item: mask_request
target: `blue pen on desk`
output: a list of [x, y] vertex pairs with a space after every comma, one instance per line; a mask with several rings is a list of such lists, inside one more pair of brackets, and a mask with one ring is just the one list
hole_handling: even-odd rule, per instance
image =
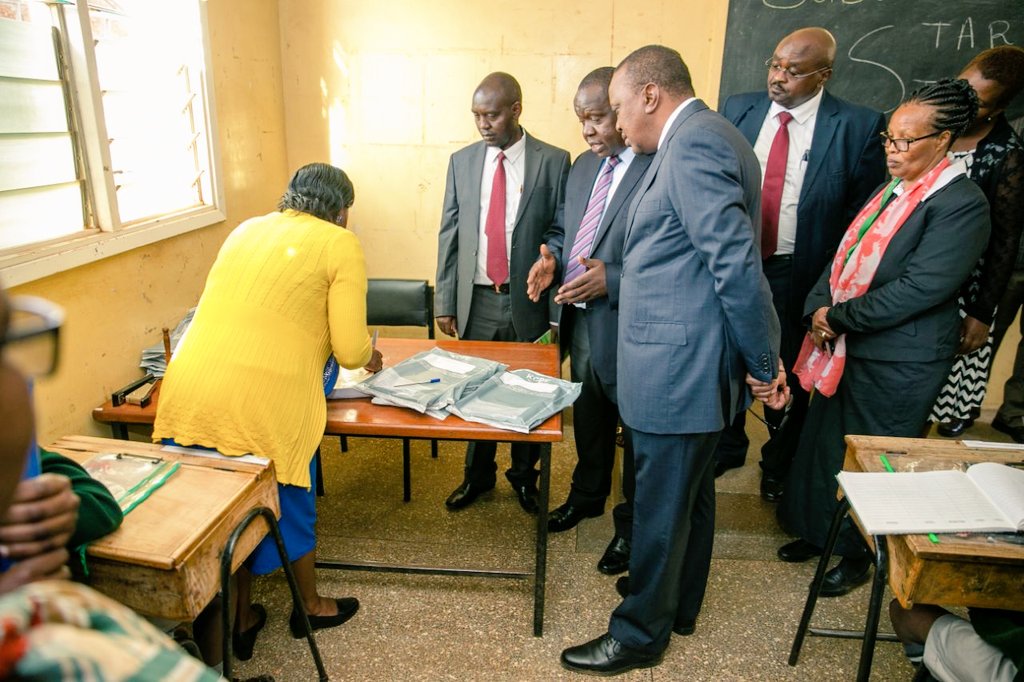
[[438, 383], [442, 380], [439, 378], [431, 378], [426, 380], [418, 381], [414, 381], [397, 383], [393, 384], [394, 387], [429, 384]]

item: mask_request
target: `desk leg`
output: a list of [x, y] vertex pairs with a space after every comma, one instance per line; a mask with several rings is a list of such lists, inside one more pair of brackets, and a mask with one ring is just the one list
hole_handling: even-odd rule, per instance
[[819, 560], [816, 572], [811, 584], [805, 606], [791, 650], [788, 662], [790, 666], [795, 666], [798, 660], [799, 653], [806, 635], [825, 575], [836, 544], [843, 520], [849, 508], [849, 503], [845, 497], [840, 502], [835, 512], [823, 552]]
[[858, 682], [867, 682], [870, 675], [881, 607], [888, 574], [888, 553], [887, 540], [885, 536], [877, 535], [873, 537], [875, 548], [875, 569], [858, 670], [857, 678]]
[[403, 438], [403, 501], [408, 503], [411, 499], [411, 458], [410, 453], [411, 443], [409, 438]]
[[548, 530], [547, 523], [550, 481], [551, 457], [551, 445], [545, 443], [540, 446], [540, 473], [536, 538], [536, 548], [534, 610], [534, 637], [541, 637], [543, 633], [543, 624], [546, 582], [546, 559]]
[[291, 590], [294, 608], [301, 613], [307, 639], [319, 676], [320, 682], [327, 682], [329, 678], [325, 669], [309, 623], [298, 587], [277, 522], [272, 511], [264, 506], [251, 510], [231, 533], [221, 557], [222, 616], [223, 677], [230, 680], [232, 663], [231, 638], [231, 613], [230, 582], [234, 551], [239, 538], [249, 525], [260, 516], [266, 521], [275, 540], [279, 556]]
[[113, 439], [128, 440], [128, 433], [127, 424], [123, 423], [112, 423], [110, 424]]

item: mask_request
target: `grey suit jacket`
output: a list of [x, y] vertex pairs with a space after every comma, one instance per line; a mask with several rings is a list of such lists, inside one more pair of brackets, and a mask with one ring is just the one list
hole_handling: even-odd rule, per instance
[[[585, 310], [592, 367], [602, 382], [608, 386], [616, 383], [616, 350], [618, 329], [619, 287], [623, 246], [629, 207], [641, 180], [650, 164], [652, 156], [636, 154], [607, 204], [591, 250], [591, 257], [604, 262], [608, 296], [589, 301]], [[558, 282], [564, 276], [565, 260], [571, 252], [603, 160], [588, 149], [577, 158], [570, 171], [567, 183], [563, 219], [564, 233], [547, 243], [558, 264]], [[585, 312], [570, 304], [556, 307], [555, 320], [559, 322], [563, 348], [570, 346], [573, 329], [572, 317]]]
[[[538, 257], [540, 244], [547, 242], [561, 229], [559, 223], [569, 165], [569, 153], [539, 140], [524, 132], [526, 142], [524, 182], [509, 254], [510, 291], [513, 323], [519, 339], [533, 341], [548, 329], [547, 293], [535, 304], [526, 296], [526, 279], [531, 266]], [[482, 140], [455, 152], [449, 162], [440, 231], [435, 288], [435, 316], [456, 316], [460, 335], [464, 334], [471, 311], [472, 294], [479, 240], [480, 220], [480, 193], [486, 145]]]
[[727, 120], [698, 100], [689, 104], [676, 118], [653, 159], [630, 208], [624, 248], [620, 293], [620, 320], [618, 354], [618, 397], [623, 421], [632, 428], [651, 433], [674, 434], [718, 432], [751, 402], [744, 375], [767, 381], [776, 376], [779, 350], [779, 324], [756, 244], [759, 238], [760, 167], [750, 145]]
[[990, 229], [990, 215], [987, 200], [978, 186], [965, 175], [961, 175], [920, 203], [909, 216], [886, 248], [868, 291], [863, 295], [833, 306], [829, 280], [831, 265], [827, 266], [807, 298], [804, 310], [807, 323], [815, 311], [824, 306], [830, 308], [826, 318], [835, 333], [846, 333], [847, 354], [852, 357], [884, 361], [921, 362], [953, 358], [959, 345], [960, 320], [957, 303], [957, 293], [987, 246]]

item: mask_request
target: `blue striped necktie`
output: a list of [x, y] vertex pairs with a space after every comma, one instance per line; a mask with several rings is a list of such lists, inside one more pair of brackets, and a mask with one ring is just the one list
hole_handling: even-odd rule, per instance
[[612, 182], [614, 168], [621, 161], [616, 154], [608, 158], [597, 180], [594, 190], [579, 228], [565, 268], [564, 284], [570, 282], [585, 272], [585, 267], [578, 262], [580, 257], [589, 257], [598, 228], [600, 226]]

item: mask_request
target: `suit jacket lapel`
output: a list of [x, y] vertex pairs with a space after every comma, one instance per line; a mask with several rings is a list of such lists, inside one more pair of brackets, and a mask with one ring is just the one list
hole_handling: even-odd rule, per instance
[[826, 90], [823, 95], [816, 117], [815, 128], [812, 138], [810, 153], [801, 191], [800, 201], [802, 201], [813, 184], [816, 175], [821, 169], [831, 146], [839, 121], [839, 110], [835, 101]]
[[708, 109], [707, 105], [700, 99], [696, 99], [679, 114], [673, 123], [663, 142], [659, 147], [650, 164], [642, 180], [641, 185], [633, 199], [629, 211], [625, 238], [628, 243], [633, 226], [637, 206], [645, 193], [647, 192], [657, 175], [658, 170], [675, 134], [686, 120], [696, 113]]
[[470, 162], [468, 166], [470, 172], [468, 196], [464, 207], [459, 209], [469, 217], [470, 224], [476, 225], [476, 229], [471, 231], [475, 241], [479, 238], [481, 205], [480, 204], [482, 178], [486, 154], [486, 142], [480, 141], [472, 147]]
[[[586, 199], [575, 204], [581, 208], [578, 213], [574, 208], [573, 215], [566, 215], [566, 223], [564, 227], [566, 234], [563, 252], [565, 259], [571, 253], [582, 219], [586, 212], [586, 208], [589, 203], [589, 193]], [[583, 186], [589, 189], [592, 194], [601, 159], [594, 154], [586, 154], [578, 163], [585, 164], [580, 171], [586, 181]]]
[[524, 129], [523, 133], [525, 138], [524, 152], [525, 156], [523, 185], [513, 230], [517, 227], [530, 200], [531, 195], [537, 183], [540, 170], [540, 147]]
[[759, 135], [770, 106], [771, 100], [766, 96], [752, 103], [740, 118], [737, 127], [752, 146], [754, 145]]

